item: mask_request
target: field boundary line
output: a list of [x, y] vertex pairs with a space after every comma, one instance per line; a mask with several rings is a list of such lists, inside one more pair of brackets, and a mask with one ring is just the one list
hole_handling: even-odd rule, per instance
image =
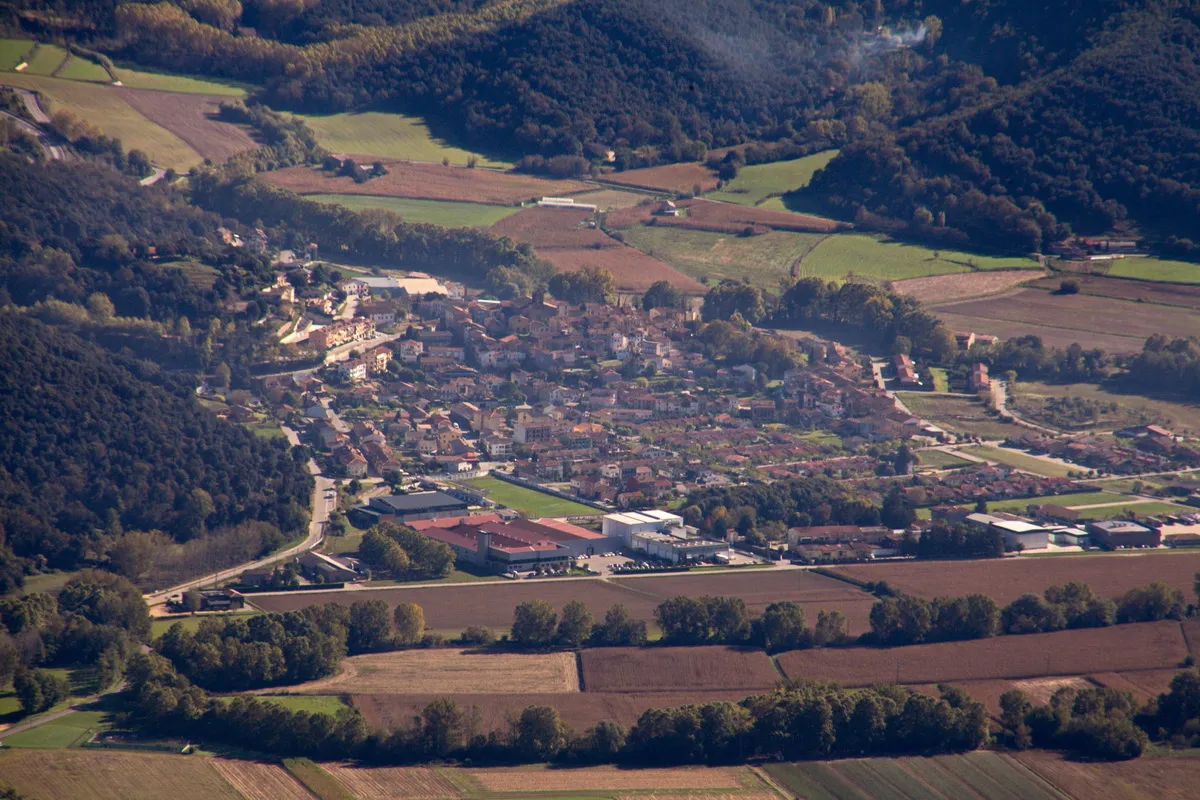
[[780, 679], [780, 684], [785, 684], [789, 679], [779, 663], [776, 655], [769, 655], [768, 657]]
[[1043, 784], [1051, 789], [1065, 800], [1071, 800], [1074, 796], [1070, 794], [1036, 771], [1011, 755], [1007, 753], [998, 753], [999, 756], [1012, 765], [1014, 765], [1032, 777], [1034, 781]]
[[1180, 630], [1184, 643], [1184, 644], [1190, 655], [1194, 655], [1195, 651], [1188, 637], [1186, 625], [1185, 627], [1180, 620], [1179, 624]]
[[760, 767], [755, 765], [750, 765], [748, 768], [749, 772], [757, 776], [759, 779], [767, 788], [783, 798], [792, 798], [793, 794], [785, 790], [770, 777], [768, 773]]
[[577, 678], [578, 691], [582, 693], [587, 691], [582, 660], [582, 649], [577, 649], [574, 653], [574, 660]]

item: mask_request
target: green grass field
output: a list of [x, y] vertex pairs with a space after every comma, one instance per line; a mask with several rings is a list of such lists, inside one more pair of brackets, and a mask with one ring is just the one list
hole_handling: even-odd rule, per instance
[[574, 502], [554, 497], [544, 493], [505, 482], [489, 476], [464, 482], [477, 489], [486, 490], [489, 498], [500, 504], [532, 517], [549, 517], [599, 514], [599, 510]]
[[926, 450], [918, 452], [921, 467], [940, 469], [955, 469], [968, 466], [973, 462], [949, 452], [937, 450]]
[[1114, 277], [1136, 278], [1146, 280], [1179, 283], [1200, 283], [1200, 264], [1194, 263], [1145, 257], [1115, 259], [1107, 274]]
[[[837, 154], [839, 150], [829, 150], [798, 159], [743, 167], [735, 179], [727, 183], [722, 190], [704, 195], [712, 199], [748, 205], [758, 205], [771, 195], [777, 195], [807, 186], [815, 172], [828, 164]], [[779, 210], [785, 210], [780, 202]]]
[[153, 162], [162, 166], [185, 170], [200, 163], [201, 157], [178, 137], [142, 116], [120, 97], [115, 90], [89, 83], [8, 72], [3, 79], [5, 83], [40, 92], [51, 101], [51, 111], [65, 110], [95, 126], [105, 134], [120, 139], [126, 150], [139, 149], [146, 153]]
[[223, 620], [231, 616], [244, 617], [254, 616], [263, 613], [257, 610], [231, 612], [224, 614], [211, 614], [191, 615], [181, 614], [168, 617], [152, 617], [150, 635], [152, 639], [163, 635], [174, 623], [181, 623], [184, 629], [190, 632], [195, 632], [199, 627], [202, 621], [206, 619], [215, 619]]
[[1176, 515], [1182, 513], [1195, 511], [1194, 508], [1182, 506], [1164, 502], [1119, 502], [1114, 504], [1085, 509], [1079, 511], [1081, 519], [1106, 519], [1116, 517], [1136, 516], [1140, 517], [1166, 515]]
[[27, 69], [22, 74], [48, 76], [60, 65], [68, 53], [60, 47], [42, 43], [37, 49], [29, 60]]
[[949, 382], [947, 370], [943, 368], [929, 368], [933, 379], [933, 391], [940, 392], [949, 392]]
[[200, 77], [173, 74], [132, 67], [117, 66], [114, 71], [124, 86], [137, 89], [146, 89], [179, 93], [215, 95], [231, 97], [244, 97], [252, 87], [243, 84]]
[[1077, 468], [1064, 466], [1037, 458], [1012, 449], [985, 446], [964, 447], [964, 452], [1021, 470], [1049, 477], [1067, 477], [1069, 471], [1077, 471]]
[[[382, 158], [408, 159], [419, 161], [440, 162], [445, 158], [458, 165], [466, 164], [471, 152], [453, 146], [433, 136], [423, 118], [393, 113], [366, 112], [362, 113], [342, 113], [325, 116], [306, 115], [302, 117], [315, 132], [321, 144], [332, 152], [376, 156]], [[510, 167], [511, 163], [476, 154], [480, 166]]]
[[111, 79], [105, 69], [97, 63], [84, 58], [72, 56], [71, 60], [57, 77], [68, 80], [102, 83], [109, 83]]
[[64, 748], [80, 744], [88, 738], [93, 731], [109, 729], [108, 713], [103, 711], [76, 711], [58, 719], [52, 720], [25, 731], [2, 738], [5, 746], [17, 748]]
[[780, 279], [789, 275], [792, 265], [821, 242], [823, 234], [774, 231], [758, 236], [744, 238], [735, 235], [660, 226], [638, 226], [620, 231], [624, 241], [637, 249], [661, 259], [682, 272], [696, 278], [707, 278], [714, 283], [725, 278], [740, 279], [745, 278], [766, 289], [777, 289]]
[[800, 267], [800, 275], [837, 278], [852, 274], [889, 280], [897, 280], [978, 270], [1008, 269], [1032, 269], [1038, 266], [1033, 260], [1021, 257], [996, 257], [951, 250], [936, 250], [917, 245], [890, 241], [878, 236], [859, 234], [839, 234], [827, 238], [802, 260]]
[[333, 194], [329, 195], [307, 195], [308, 199], [326, 203], [336, 203], [352, 210], [378, 208], [394, 212], [408, 222], [427, 223], [450, 227], [488, 227], [506, 217], [518, 212], [521, 208], [461, 202], [455, 202], [393, 197]]
[[0, 70], [6, 71], [12, 70], [32, 47], [33, 42], [29, 40], [17, 39], [0, 39]]
[[1090, 492], [1055, 496], [1045, 496], [997, 501], [992, 501], [987, 504], [989, 512], [999, 511], [1013, 513], [1024, 514], [1027, 506], [1032, 505], [1054, 504], [1070, 508], [1077, 506], [1107, 503], [1120, 503], [1129, 499], [1120, 495], [1104, 492]]

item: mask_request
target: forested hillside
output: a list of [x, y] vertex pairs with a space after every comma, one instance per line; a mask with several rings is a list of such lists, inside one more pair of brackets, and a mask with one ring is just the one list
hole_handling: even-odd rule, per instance
[[[13, 312], [0, 312], [0, 390], [5, 412], [0, 419], [0, 581], [8, 584], [24, 570], [45, 567], [69, 569], [92, 563], [105, 564], [136, 574], [154, 557], [117, 559], [114, 550], [128, 556], [121, 543], [135, 532], [163, 531], [167, 539], [147, 539], [149, 546], [202, 538], [250, 522], [262, 522], [288, 535], [304, 529], [312, 480], [284, 442], [259, 439], [242, 427], [223, 422], [197, 404], [188, 381], [174, 379], [141, 362], [112, 356], [90, 344]], [[254, 531], [266, 543], [263, 528]]]
[[[846, 148], [805, 190], [804, 196], [846, 216], [866, 211], [927, 236], [972, 241], [1006, 249], [1033, 251], [1069, 231], [1094, 234], [1130, 226], [1183, 255], [1196, 252], [1188, 238], [1200, 230], [1200, 94], [1200, 4], [1194, 3], [1143, 3], [1145, 9], [1110, 20], [1109, 31], [1065, 25], [1077, 35], [1060, 51], [1047, 50], [1044, 58], [1052, 64], [1062, 62], [1084, 40], [1094, 45], [1067, 65], [986, 97], [973, 110], [920, 122], [896, 133], [873, 136]], [[1065, 21], [1074, 3], [1059, 3]], [[1043, 34], [1029, 31], [1026, 46]]]

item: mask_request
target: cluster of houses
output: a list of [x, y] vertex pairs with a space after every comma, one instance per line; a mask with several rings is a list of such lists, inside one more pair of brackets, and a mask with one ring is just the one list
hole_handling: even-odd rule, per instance
[[1066, 439], [1057, 439], [1029, 431], [1010, 436], [1008, 443], [1037, 455], [1049, 455], [1080, 466], [1085, 469], [1121, 475], [1134, 475], [1147, 472], [1166, 471], [1200, 464], [1200, 448], [1158, 425], [1138, 425], [1115, 431], [1115, 437], [1089, 436]]

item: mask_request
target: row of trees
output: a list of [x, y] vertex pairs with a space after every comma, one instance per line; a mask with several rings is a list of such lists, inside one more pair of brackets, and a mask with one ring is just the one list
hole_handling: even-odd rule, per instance
[[647, 642], [647, 628], [644, 621], [634, 619], [624, 605], [616, 604], [607, 611], [602, 622], [596, 622], [584, 603], [578, 600], [566, 602], [560, 615], [544, 599], [520, 602], [515, 608], [511, 640], [518, 645], [526, 647], [545, 647], [555, 645], [575, 648], [587, 644], [593, 646], [641, 646]]
[[1182, 619], [1187, 609], [1182, 592], [1159, 582], [1132, 589], [1116, 602], [1098, 597], [1086, 583], [1072, 582], [1061, 586], [1050, 586], [1041, 598], [1027, 593], [1003, 608], [986, 595], [974, 594], [963, 597], [924, 599], [907, 595], [883, 597], [873, 605], [870, 615], [871, 637], [878, 643], [891, 646], [926, 642], [977, 639], [1002, 634], [1042, 633], [1065, 629], [1104, 627], [1114, 624]]
[[409, 580], [442, 578], [450, 574], [456, 559], [453, 549], [444, 543], [426, 537], [405, 526], [393, 523], [385, 522], [374, 526], [365, 533], [358, 552], [363, 560], [374, 568], [382, 569], [401, 579]]

